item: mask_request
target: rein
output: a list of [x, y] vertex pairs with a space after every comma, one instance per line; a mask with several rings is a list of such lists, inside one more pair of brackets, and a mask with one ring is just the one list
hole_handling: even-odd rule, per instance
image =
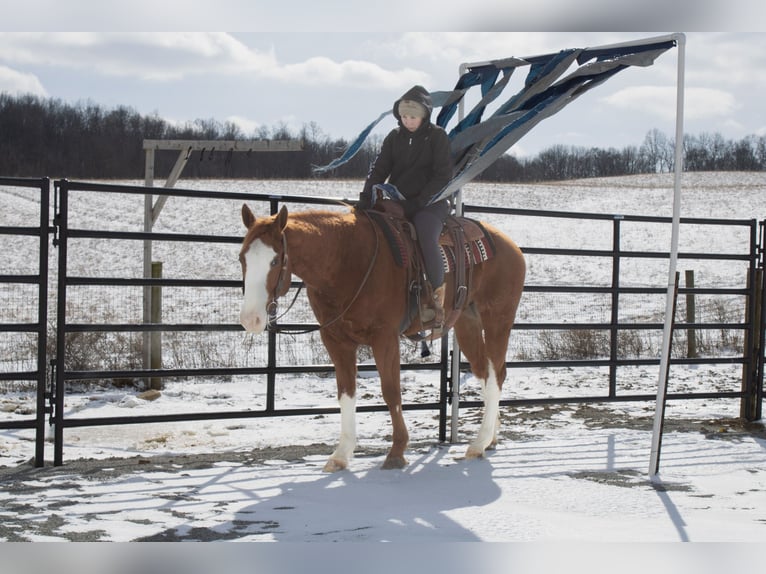
[[[286, 315], [294, 305], [301, 290], [303, 285], [299, 287], [286, 310], [276, 318], [270, 319], [267, 328], [271, 332], [276, 333], [299, 334], [306, 334], [320, 330], [329, 326], [339, 321], [342, 317], [351, 307], [360, 295], [372, 272], [378, 256], [380, 242], [376, 227], [369, 214], [365, 211], [361, 210], [365, 215], [373, 228], [373, 232], [375, 237], [375, 249], [369, 265], [361, 282], [355, 293], [349, 302], [341, 312], [334, 318], [324, 324], [304, 329], [298, 329], [276, 326], [275, 322]], [[282, 274], [286, 270], [288, 258], [287, 251], [287, 244], [284, 232], [283, 235], [283, 267], [280, 273], [280, 281], [282, 281]], [[287, 288], [275, 298], [270, 305], [276, 306], [276, 302], [279, 296], [283, 295], [289, 288], [289, 283], [288, 281]]]

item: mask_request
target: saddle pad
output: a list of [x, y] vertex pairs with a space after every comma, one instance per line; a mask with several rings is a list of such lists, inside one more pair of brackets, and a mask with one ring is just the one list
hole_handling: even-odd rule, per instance
[[451, 216], [446, 219], [445, 224], [438, 241], [442, 245], [454, 246], [454, 233], [456, 229], [460, 229], [466, 241], [475, 241], [487, 236], [486, 231], [479, 221], [461, 216], [459, 217]]
[[457, 252], [462, 251], [462, 255], [467, 267], [470, 267], [488, 260], [495, 256], [494, 247], [489, 237], [485, 235], [479, 239], [467, 241], [460, 250], [451, 245], [440, 244], [445, 273], [451, 273], [455, 271], [457, 259]]
[[[479, 221], [462, 218], [448, 218], [447, 225], [439, 240], [445, 272], [452, 272], [455, 268], [455, 247], [452, 233], [448, 226], [458, 224], [464, 231], [466, 240], [463, 246], [465, 261], [469, 267], [492, 258], [495, 253], [494, 245], [491, 238]], [[405, 219], [396, 217], [374, 210], [366, 211], [383, 232], [397, 265], [401, 267], [407, 267], [412, 262], [414, 255], [414, 247], [411, 236], [402, 227], [411, 225]]]
[[412, 259], [411, 254], [411, 250], [405, 242], [401, 228], [402, 222], [392, 217], [388, 217], [380, 211], [370, 210], [366, 212], [382, 231], [386, 239], [396, 263], [400, 267], [407, 267]]

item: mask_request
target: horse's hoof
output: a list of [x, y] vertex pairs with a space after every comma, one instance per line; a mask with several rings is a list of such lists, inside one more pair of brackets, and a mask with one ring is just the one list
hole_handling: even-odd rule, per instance
[[347, 462], [332, 458], [328, 460], [323, 469], [324, 472], [331, 473], [337, 472], [346, 469], [348, 465]]
[[467, 450], [465, 456], [466, 459], [471, 459], [482, 458], [484, 455], [484, 449], [473, 445], [470, 445]]
[[397, 457], [388, 456], [384, 462], [381, 468], [384, 470], [398, 469], [402, 469], [406, 467], [407, 463], [406, 459], [403, 456]]

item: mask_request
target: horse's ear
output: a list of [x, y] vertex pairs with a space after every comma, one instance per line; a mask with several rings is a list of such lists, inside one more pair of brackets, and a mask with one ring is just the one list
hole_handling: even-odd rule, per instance
[[242, 214], [242, 220], [246, 228], [250, 228], [255, 221], [255, 216], [251, 210], [247, 205], [243, 203], [241, 212]]
[[283, 205], [280, 210], [277, 216], [277, 222], [280, 230], [284, 230], [287, 224], [288, 212], [286, 205]]

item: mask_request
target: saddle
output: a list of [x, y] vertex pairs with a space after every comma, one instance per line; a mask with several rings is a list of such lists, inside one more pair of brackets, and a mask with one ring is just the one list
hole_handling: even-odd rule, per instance
[[[452, 296], [444, 300], [444, 322], [423, 321], [421, 316], [422, 304], [433, 300], [432, 286], [425, 276], [423, 260], [414, 225], [405, 217], [403, 208], [399, 202], [387, 199], [379, 199], [371, 209], [365, 211], [374, 223], [378, 225], [387, 241], [397, 265], [407, 270], [408, 305], [400, 325], [400, 332], [410, 339], [416, 341], [432, 340], [440, 337], [454, 325], [466, 305], [474, 266], [493, 257], [495, 252], [493, 241], [480, 222], [466, 217], [448, 216], [439, 239], [445, 272], [445, 282], [452, 285]], [[416, 319], [420, 320], [423, 329], [413, 334], [407, 332]]]

